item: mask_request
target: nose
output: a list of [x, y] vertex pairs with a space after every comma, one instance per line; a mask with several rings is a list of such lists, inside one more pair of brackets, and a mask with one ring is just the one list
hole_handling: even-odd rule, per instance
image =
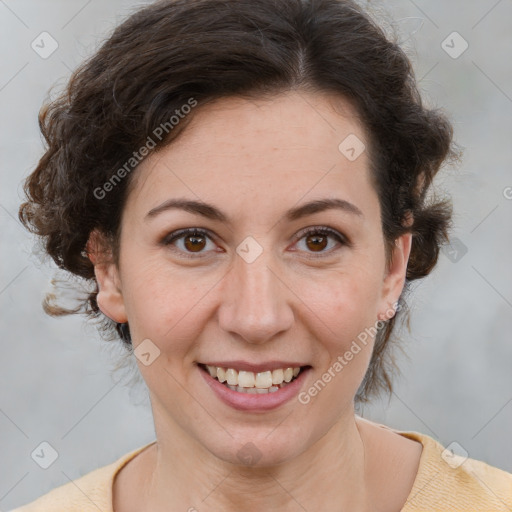
[[271, 251], [263, 251], [256, 260], [249, 263], [237, 255], [232, 267], [225, 276], [223, 285], [220, 291], [221, 301], [218, 314], [220, 328], [236, 337], [242, 338], [245, 342], [253, 344], [261, 344], [273, 339], [293, 326], [294, 316], [291, 302], [295, 296], [286, 283], [279, 266], [271, 258]]

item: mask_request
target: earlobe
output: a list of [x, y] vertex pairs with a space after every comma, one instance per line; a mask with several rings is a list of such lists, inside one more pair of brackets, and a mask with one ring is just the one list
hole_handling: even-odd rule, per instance
[[382, 294], [382, 300], [383, 304], [378, 314], [378, 319], [390, 319], [389, 311], [395, 309], [394, 306], [398, 300], [402, 292], [405, 282], [408, 261], [412, 245], [412, 233], [405, 233], [396, 239], [392, 254], [391, 260], [389, 266], [386, 270], [386, 274], [384, 280]]
[[104, 239], [98, 231], [94, 230], [90, 235], [86, 247], [87, 254], [94, 266], [95, 275], [99, 290], [96, 299], [100, 310], [109, 318], [118, 323], [126, 323], [127, 319], [117, 266], [112, 260], [111, 253], [106, 244]]

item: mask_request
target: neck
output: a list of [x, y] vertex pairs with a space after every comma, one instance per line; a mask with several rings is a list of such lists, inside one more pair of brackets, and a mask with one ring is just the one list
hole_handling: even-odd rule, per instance
[[[170, 431], [168, 421], [157, 421], [158, 415], [154, 415], [158, 442], [150, 462], [147, 479], [143, 484], [144, 505], [138, 509], [158, 512], [170, 509], [207, 512], [221, 510], [228, 512], [243, 510], [250, 512], [265, 510], [293, 511], [300, 510], [349, 510], [356, 511], [369, 509], [368, 470], [365, 464], [365, 452], [364, 443], [352, 409], [347, 413], [313, 444], [294, 457], [276, 464], [257, 466], [243, 465], [230, 459], [229, 454], [221, 459], [207, 450], [178, 425]], [[276, 430], [273, 435], [287, 436], [285, 427]]]

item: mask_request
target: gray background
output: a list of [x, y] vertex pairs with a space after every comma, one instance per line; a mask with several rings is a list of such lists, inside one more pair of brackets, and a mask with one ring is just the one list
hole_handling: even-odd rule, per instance
[[[371, 5], [395, 21], [412, 60], [427, 104], [444, 107], [454, 122], [457, 142], [466, 149], [462, 164], [456, 169], [445, 169], [437, 184], [452, 195], [455, 206], [455, 236], [459, 241], [454, 251], [442, 254], [435, 272], [416, 286], [410, 301], [412, 334], [402, 331], [403, 345], [409, 358], [399, 357], [402, 373], [390, 402], [382, 400], [360, 410], [363, 416], [401, 430], [414, 430], [430, 435], [446, 446], [456, 440], [472, 457], [512, 472], [512, 371], [512, 345], [509, 334], [512, 327], [512, 274], [510, 270], [512, 246], [512, 129], [512, 75], [510, 66], [512, 5], [511, 0], [452, 1], [398, 0]], [[122, 352], [118, 345], [101, 341], [93, 325], [86, 326], [80, 316], [53, 319], [45, 315], [40, 304], [55, 268], [53, 264], [39, 262], [32, 239], [17, 220], [22, 180], [35, 166], [43, 151], [36, 116], [51, 84], [63, 84], [71, 72], [127, 13], [141, 3], [117, 0], [107, 2], [76, 0], [68, 1], [0, 0], [1, 57], [0, 82], [1, 177], [0, 200], [1, 249], [0, 284], [1, 342], [0, 374], [2, 379], [0, 403], [0, 510], [9, 510], [155, 439], [145, 387], [129, 382], [129, 372], [112, 372]], [[29, 455], [44, 440], [57, 449], [59, 459], [45, 471]], [[30, 46], [42, 31], [48, 31], [60, 46], [51, 56], [44, 60]], [[455, 30], [470, 44], [463, 54], [453, 59], [442, 47], [442, 42]], [[461, 39], [447, 39], [454, 52], [461, 48]]]

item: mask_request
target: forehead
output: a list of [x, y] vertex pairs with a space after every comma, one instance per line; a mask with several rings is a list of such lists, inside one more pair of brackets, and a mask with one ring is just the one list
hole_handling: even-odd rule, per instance
[[[305, 142], [310, 149], [320, 151], [336, 149], [340, 140], [351, 132], [365, 138], [357, 110], [343, 97], [325, 92], [319, 93], [288, 91], [266, 99], [259, 98], [249, 99], [237, 97], [223, 98], [196, 108], [192, 113], [192, 118], [184, 136], [171, 143], [175, 153], [181, 149], [185, 151], [193, 150], [199, 153], [211, 152], [218, 145], [221, 150], [231, 150], [248, 155], [256, 146], [271, 150], [290, 148], [296, 148]], [[259, 154], [259, 161], [263, 162], [265, 155], [273, 159], [273, 155]]]
[[363, 150], [356, 159], [347, 158], [345, 141], [355, 142], [357, 151], [367, 144], [365, 132], [356, 111], [351, 104], [339, 96], [322, 93], [288, 92], [269, 99], [224, 98], [203, 106], [197, 106], [189, 125], [176, 141], [147, 157], [135, 171], [134, 182], [127, 206], [138, 210], [138, 217], [161, 202], [174, 197], [186, 197], [216, 204], [227, 209], [232, 205], [234, 210], [242, 208], [249, 215], [252, 207], [271, 209], [283, 204], [292, 205], [302, 200], [335, 196], [355, 202], [365, 202], [372, 192], [369, 177], [369, 162], [367, 152]]

